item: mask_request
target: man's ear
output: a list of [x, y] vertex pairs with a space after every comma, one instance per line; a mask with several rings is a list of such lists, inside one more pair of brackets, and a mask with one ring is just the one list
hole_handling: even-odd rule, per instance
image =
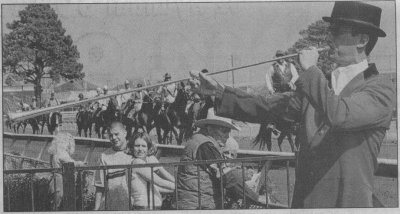
[[357, 43], [357, 48], [365, 48], [365, 47], [369, 41], [369, 36], [366, 34], [360, 34], [360, 39], [358, 45]]

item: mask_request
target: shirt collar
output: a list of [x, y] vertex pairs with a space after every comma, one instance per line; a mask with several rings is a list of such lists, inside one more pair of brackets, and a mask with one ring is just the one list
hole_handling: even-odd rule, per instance
[[334, 70], [332, 73], [331, 82], [332, 80], [332, 86], [334, 90], [336, 95], [339, 95], [341, 91], [345, 88], [350, 81], [359, 74], [368, 68], [368, 62], [366, 59], [361, 62], [356, 64], [352, 64], [348, 66], [344, 67], [340, 67]]
[[345, 75], [346, 78], [345, 79], [349, 82], [356, 76], [363, 71], [368, 68], [368, 63], [366, 59], [356, 64], [352, 64], [344, 67], [340, 67], [338, 68], [334, 71], [335, 75]]

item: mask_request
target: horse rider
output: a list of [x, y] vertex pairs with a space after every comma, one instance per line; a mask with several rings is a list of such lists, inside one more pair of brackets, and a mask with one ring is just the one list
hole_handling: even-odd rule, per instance
[[[285, 92], [292, 90], [295, 90], [295, 83], [299, 76], [297, 71], [294, 65], [290, 62], [286, 62], [284, 59], [280, 59], [271, 65], [267, 71], [266, 76], [266, 83], [268, 91], [272, 94], [276, 92], [280, 93]], [[281, 57], [285, 55], [285, 54], [282, 50], [278, 50], [275, 55], [276, 58]]]
[[[299, 76], [297, 70], [291, 61], [285, 61], [284, 59], [280, 59], [274, 63], [270, 66], [266, 73], [266, 85], [270, 95], [276, 93], [274, 92], [281, 93], [295, 90], [295, 84], [294, 84], [297, 80]], [[286, 53], [281, 50], [277, 50], [275, 57], [278, 58], [287, 55]], [[274, 126], [273, 124], [268, 124], [268, 128], [272, 128], [275, 135], [277, 135], [279, 132]]]
[[[213, 100], [211, 96], [205, 96], [195, 92], [196, 91], [190, 90], [191, 92], [191, 101], [189, 101], [186, 107], [185, 112], [188, 114], [190, 108], [192, 107], [193, 115], [193, 121], [195, 121], [198, 117], [199, 111], [203, 108], [206, 103], [212, 104], [213, 102]], [[194, 85], [199, 84], [198, 79], [195, 79], [193, 78], [189, 80], [189, 85], [192, 89], [194, 86]], [[207, 69], [203, 69], [199, 72], [206, 74], [208, 73], [208, 70]]]
[[55, 99], [55, 93], [56, 92], [52, 91], [49, 99], [47, 99], [45, 103], [45, 107], [51, 107], [60, 105], [60, 103], [56, 97]]
[[[158, 89], [157, 93], [161, 94], [162, 102], [162, 111], [169, 107], [168, 106], [174, 102], [177, 95], [177, 87], [175, 83], [173, 83], [166, 85], [162, 86]], [[172, 77], [171, 76], [168, 72], [164, 76], [164, 82], [166, 82], [170, 81]], [[168, 105], [165, 107], [164, 103]]]
[[22, 101], [19, 103], [21, 111], [29, 111], [30, 110], [30, 106], [26, 103], [25, 103]]
[[32, 102], [30, 107], [31, 107], [32, 110], [35, 110], [37, 107], [37, 101], [36, 96], [33, 96], [32, 98]]
[[[45, 107], [52, 107], [60, 105], [60, 103], [56, 97], [55, 98], [55, 93], [53, 90], [50, 95], [50, 98], [46, 100], [45, 105]], [[53, 113], [53, 112], [50, 112], [49, 117], [49, 121], [51, 117]], [[61, 121], [60, 119], [60, 123], [61, 125]]]
[[[127, 94], [123, 94], [119, 96], [117, 96], [117, 101], [120, 109], [124, 109], [125, 107], [126, 102], [130, 99], [133, 94], [129, 93], [125, 93]], [[129, 80], [125, 80], [124, 84], [124, 88], [120, 89], [119, 92], [129, 91], [130, 89], [130, 84]]]
[[[139, 112], [141, 110], [143, 103], [143, 98], [146, 96], [148, 96], [148, 94], [146, 90], [139, 90], [141, 91], [137, 91], [132, 94], [132, 97], [134, 101], [134, 113]], [[137, 86], [137, 88], [139, 88], [143, 87], [142, 84], [138, 83]]]
[[[100, 115], [100, 113], [106, 110], [108, 105], [108, 103], [110, 99], [111, 98], [103, 98], [105, 99], [101, 99], [97, 101], [99, 104], [99, 108], [101, 110], [97, 110], [99, 111], [95, 114], [96, 117]], [[102, 92], [103, 94], [103, 96], [109, 94], [108, 93], [108, 86], [106, 85], [104, 85], [103, 89], [98, 91], [98, 95], [98, 96], [102, 96], [99, 92], [101, 93]]]
[[[81, 104], [79, 107], [79, 111], [84, 111], [88, 110], [88, 104]], [[79, 93], [78, 97], [78, 101], [86, 100], [85, 99], [83, 93]]]

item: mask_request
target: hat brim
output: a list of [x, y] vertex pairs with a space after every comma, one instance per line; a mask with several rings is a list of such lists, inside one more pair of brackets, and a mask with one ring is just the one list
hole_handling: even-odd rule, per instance
[[342, 18], [324, 17], [321, 18], [326, 22], [333, 23], [342, 23], [355, 24], [359, 26], [365, 27], [369, 29], [379, 37], [386, 37], [386, 33], [381, 29], [370, 23], [358, 20]]
[[240, 128], [237, 126], [233, 124], [223, 121], [215, 119], [202, 119], [197, 121], [196, 121], [194, 125], [198, 127], [204, 127], [206, 125], [214, 125], [226, 127], [235, 130], [240, 131]]

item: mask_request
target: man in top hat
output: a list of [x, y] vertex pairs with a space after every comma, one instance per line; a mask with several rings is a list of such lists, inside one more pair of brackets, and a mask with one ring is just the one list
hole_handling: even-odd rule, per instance
[[[209, 164], [207, 165], [201, 165], [197, 172], [197, 166], [191, 165], [186, 165], [178, 168], [177, 184], [178, 192], [178, 196], [177, 203], [178, 209], [221, 209], [222, 207], [220, 182], [221, 176], [219, 172], [218, 164]], [[241, 130], [230, 119], [216, 116], [213, 108], [210, 108], [206, 119], [199, 120], [194, 124], [201, 129], [191, 137], [187, 142], [184, 149], [184, 154], [181, 158], [181, 161], [208, 160], [224, 159], [222, 153], [229, 136], [230, 130]], [[230, 195], [242, 197], [243, 190], [247, 198], [246, 201], [256, 204], [260, 201], [259, 196], [247, 187], [243, 185], [242, 175], [240, 170], [234, 169], [229, 167], [223, 163], [222, 169], [223, 175], [224, 187]], [[198, 190], [200, 193], [201, 207], [199, 207], [199, 198]], [[200, 178], [200, 185], [198, 183]]]
[[[269, 89], [270, 94], [272, 94], [276, 92], [284, 92], [296, 89], [294, 83], [297, 81], [298, 77], [298, 73], [295, 67], [292, 63], [288, 62], [283, 59], [280, 59], [271, 65], [271, 67], [267, 70], [266, 77], [266, 84], [268, 91]], [[284, 56], [285, 54], [282, 50], [278, 50], [275, 55], [277, 58], [280, 57]]]
[[302, 123], [295, 139], [299, 141], [300, 149], [297, 156], [296, 179], [292, 204], [292, 208], [364, 207], [371, 207], [379, 205], [373, 192], [374, 173], [378, 166], [377, 159], [381, 144], [389, 127], [391, 119], [395, 93], [389, 78], [379, 76], [376, 66], [368, 63], [368, 57], [377, 42], [378, 37], [385, 37], [385, 33], [380, 27], [381, 8], [360, 2], [340, 2], [335, 3], [331, 17], [323, 17], [330, 25], [329, 29], [332, 42], [333, 59], [338, 66], [332, 73], [331, 81], [327, 80], [322, 71], [316, 66], [319, 55], [316, 49], [300, 51], [299, 61], [305, 72], [301, 73], [296, 84], [296, 92], [277, 93], [268, 98], [248, 94], [242, 91], [221, 84], [211, 78], [200, 73], [200, 86], [198, 90], [205, 94], [215, 95], [218, 101], [216, 107], [217, 115], [255, 123], [261, 123], [272, 117], [284, 117]]

